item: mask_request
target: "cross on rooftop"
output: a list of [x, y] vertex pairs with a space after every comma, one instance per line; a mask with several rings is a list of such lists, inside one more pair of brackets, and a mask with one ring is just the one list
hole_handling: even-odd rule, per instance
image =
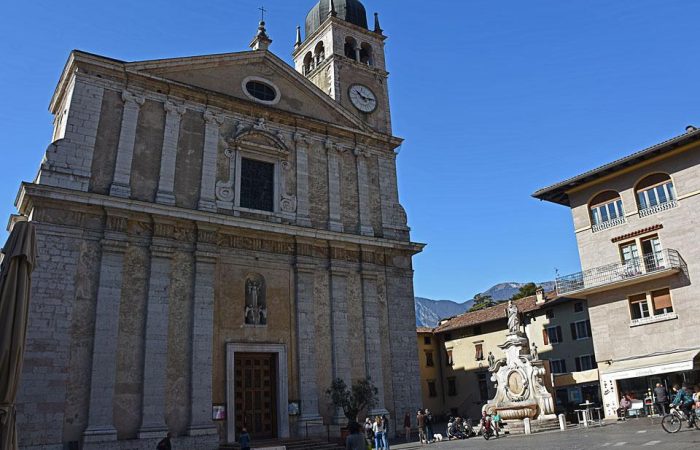
[[264, 22], [264, 14], [268, 11], [263, 7], [265, 6], [260, 6], [262, 7], [258, 8], [261, 12], [261, 22]]

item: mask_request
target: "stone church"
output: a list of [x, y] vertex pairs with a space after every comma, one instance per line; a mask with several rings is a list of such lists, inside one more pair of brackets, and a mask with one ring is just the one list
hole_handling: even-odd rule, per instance
[[55, 118], [53, 137], [34, 181], [22, 184], [17, 198], [18, 220], [31, 220], [38, 226], [39, 262], [34, 274], [23, 376], [17, 402], [21, 447], [29, 449], [149, 449], [169, 431], [180, 448], [209, 449], [234, 441], [244, 425], [257, 440], [327, 432], [325, 426], [344, 422], [325, 392], [335, 378], [351, 381], [371, 377], [380, 398], [372, 413], [387, 413], [398, 430], [404, 413], [421, 405], [415, 332], [412, 259], [424, 246], [410, 241], [405, 212], [398, 200], [395, 151], [402, 141], [392, 135], [383, 34], [376, 14], [370, 28], [364, 6], [357, 0], [322, 0], [307, 14], [304, 40], [299, 28], [293, 50], [294, 68], [269, 51], [270, 39], [262, 21], [248, 52], [129, 62], [78, 51], [71, 52], [49, 107]]

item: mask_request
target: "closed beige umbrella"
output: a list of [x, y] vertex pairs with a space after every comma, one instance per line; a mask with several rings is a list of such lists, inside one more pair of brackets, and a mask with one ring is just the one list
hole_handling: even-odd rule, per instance
[[37, 252], [35, 226], [30, 222], [17, 222], [14, 227], [3, 250], [4, 256], [0, 270], [0, 450], [18, 450], [18, 443], [15, 420], [15, 401], [21, 373], [26, 334], [31, 278], [31, 274], [35, 266]]

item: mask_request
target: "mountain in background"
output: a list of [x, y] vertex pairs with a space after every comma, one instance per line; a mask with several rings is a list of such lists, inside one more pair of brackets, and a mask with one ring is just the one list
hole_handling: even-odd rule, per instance
[[[473, 300], [469, 300], [461, 303], [449, 300], [436, 300], [420, 297], [415, 297], [416, 326], [429, 327], [435, 327], [439, 322], [442, 319], [462, 314], [472, 307]], [[519, 291], [520, 287], [527, 283], [507, 282], [503, 282], [495, 285], [481, 294], [486, 295], [490, 295], [494, 301], [498, 302], [507, 300]], [[548, 282], [538, 283], [547, 292], [554, 290], [556, 284], [552, 281], [546, 281]]]

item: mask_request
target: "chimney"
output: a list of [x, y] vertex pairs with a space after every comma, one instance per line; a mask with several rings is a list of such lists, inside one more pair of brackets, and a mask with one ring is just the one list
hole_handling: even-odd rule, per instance
[[536, 294], [536, 303], [537, 305], [541, 305], [545, 303], [545, 300], [544, 289], [540, 287], [540, 288], [537, 289]]

